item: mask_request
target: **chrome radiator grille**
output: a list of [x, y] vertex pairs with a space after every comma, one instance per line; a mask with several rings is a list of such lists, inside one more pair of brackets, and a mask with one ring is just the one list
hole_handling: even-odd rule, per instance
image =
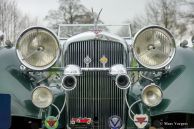
[[107, 72], [84, 72], [82, 76], [78, 78], [78, 84], [76, 88], [68, 94], [68, 108], [69, 118], [76, 118], [80, 117], [84, 118], [85, 117], [92, 118], [94, 121], [94, 129], [108, 129], [108, 119], [110, 116], [117, 115], [121, 117], [124, 120], [124, 91], [119, 89], [115, 84], [114, 80], [109, 76]]
[[[108, 119], [110, 116], [117, 115], [121, 117], [124, 122], [125, 118], [124, 111], [125, 105], [124, 96], [125, 92], [119, 89], [115, 84], [114, 80], [109, 76], [108, 72], [102, 71], [89, 71], [82, 74], [78, 79], [78, 83], [76, 88], [68, 93], [68, 100], [67, 104], [68, 120], [70, 121], [71, 118], [86, 117], [91, 118], [95, 121], [91, 129], [108, 129]], [[105, 67], [109, 67], [115, 64], [124, 64], [124, 49], [122, 44], [114, 42], [106, 41], [90, 40], [92, 41], [86, 41], [78, 42], [70, 44], [66, 52], [65, 58], [66, 65], [71, 64], [75, 64], [81, 67], [86, 67], [86, 64], [84, 63], [84, 59], [87, 55], [93, 60], [88, 66], [94, 68], [104, 66], [100, 63], [100, 59], [104, 54], [108, 58], [108, 62]]]
[[103, 67], [103, 65], [100, 61], [100, 57], [101, 59], [104, 55], [108, 60], [106, 67], [110, 67], [114, 64], [123, 64], [124, 62], [124, 50], [123, 45], [117, 42], [104, 41], [98, 40], [90, 40], [88, 41], [84, 41], [72, 43], [69, 46], [66, 52], [65, 58], [65, 64], [75, 64], [80, 66], [81, 67], [86, 67], [86, 63], [85, 65], [84, 60], [88, 55], [90, 57], [92, 61], [91, 62], [89, 65], [89, 67]]

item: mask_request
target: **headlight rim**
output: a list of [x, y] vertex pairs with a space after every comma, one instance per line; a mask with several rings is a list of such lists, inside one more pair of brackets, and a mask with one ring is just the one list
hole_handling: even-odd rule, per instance
[[[35, 87], [32, 92], [31, 95], [31, 100], [34, 105], [35, 106], [42, 109], [48, 108], [51, 104], [52, 106], [52, 104], [54, 101], [54, 95], [52, 91], [53, 90], [50, 90], [47, 86], [43, 85], [41, 85], [36, 87]], [[35, 104], [34, 103], [32, 97], [33, 99], [33, 93], [39, 88], [46, 88], [52, 95], [52, 100], [50, 104], [48, 106], [44, 107], [40, 107]]]
[[[143, 89], [141, 93], [141, 99], [144, 105], [145, 104], [147, 106], [153, 108], [151, 107], [156, 107], [157, 106], [162, 102], [163, 98], [163, 92], [161, 88], [162, 87], [157, 86], [159, 85], [153, 84], [148, 84], [150, 85], [146, 85]], [[143, 94], [145, 90], [149, 87], [151, 87], [152, 86], [157, 87], [161, 92], [161, 98], [159, 102], [158, 101], [157, 105], [151, 106], [145, 103], [143, 98]]]
[[[29, 27], [22, 32], [21, 32], [16, 41], [16, 51], [17, 57], [18, 57], [20, 62], [26, 67], [33, 70], [40, 71], [45, 70], [51, 67], [56, 63], [59, 58], [61, 54], [60, 42], [57, 35], [51, 30], [45, 27], [41, 26], [33, 26]], [[47, 32], [52, 35], [54, 39], [55, 39], [58, 46], [58, 51], [55, 59], [49, 64], [39, 67], [34, 66], [28, 63], [24, 60], [23, 59], [23, 58], [18, 48], [20, 47], [18, 46], [20, 41], [25, 34], [30, 31], [34, 29], [42, 29], [42, 30]]]
[[[171, 32], [167, 29], [161, 26], [157, 25], [150, 25], [148, 26], [147, 26], [139, 30], [135, 35], [132, 42], [132, 52], [135, 58], [139, 64], [146, 68], [155, 70], [158, 69], [164, 68], [166, 66], [172, 61], [176, 53], [176, 43], [174, 37]], [[150, 66], [143, 63], [141, 63], [141, 61], [138, 56], [139, 55], [135, 52], [134, 48], [135, 50], [134, 44], [135, 46], [135, 42], [138, 36], [143, 32], [148, 29], [149, 29], [152, 28], [160, 29], [165, 32], [167, 33], [170, 38], [170, 40], [172, 40], [173, 47], [170, 49], [174, 49], [170, 54], [169, 56], [162, 64], [154, 66]]]

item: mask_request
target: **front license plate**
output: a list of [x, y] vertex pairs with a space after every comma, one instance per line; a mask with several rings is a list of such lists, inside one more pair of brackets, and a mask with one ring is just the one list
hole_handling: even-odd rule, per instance
[[0, 94], [0, 129], [9, 129], [11, 124], [11, 96], [8, 94]]

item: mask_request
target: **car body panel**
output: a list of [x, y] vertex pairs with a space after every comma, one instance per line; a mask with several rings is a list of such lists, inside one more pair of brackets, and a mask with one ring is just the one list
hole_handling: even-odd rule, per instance
[[31, 92], [33, 88], [32, 87], [31, 82], [28, 77], [25, 76], [20, 70], [20, 63], [16, 55], [16, 53], [14, 49], [10, 49], [4, 48], [0, 50], [0, 58], [1, 62], [0, 69], [0, 95], [1, 93], [6, 94], [10, 94], [11, 96], [11, 112], [12, 116], [20, 116], [27, 117], [38, 118], [39, 110], [39, 109], [35, 107], [32, 103], [31, 98]]
[[170, 69], [169, 73], [161, 78], [159, 82], [163, 91], [164, 95], [164, 98], [161, 104], [151, 110], [151, 114], [152, 116], [157, 115], [169, 113], [189, 113], [194, 114], [194, 93], [193, 95], [194, 89], [194, 52], [193, 48], [179, 48], [176, 53], [175, 57], [170, 65]]
[[[169, 74], [161, 78], [160, 83], [161, 87], [164, 92], [164, 99], [160, 105], [154, 108], [152, 108], [151, 113], [152, 116], [157, 115], [168, 113], [178, 112], [185, 113], [190, 113], [194, 114], [194, 103], [190, 103], [194, 101], [194, 93], [193, 95], [194, 88], [193, 83], [194, 85], [194, 78], [192, 79], [194, 71], [193, 67], [194, 65], [194, 52], [192, 48], [179, 48], [172, 63], [170, 64], [171, 68]], [[12, 102], [12, 115], [21, 116], [26, 116], [38, 118], [39, 109], [34, 106], [31, 101], [31, 92], [33, 88], [30, 84], [30, 80], [24, 76], [22, 74], [19, 68], [21, 64], [17, 58], [14, 49], [7, 49], [5, 48], [0, 51], [1, 66], [0, 64], [0, 83], [1, 81], [0, 93], [4, 93], [11, 94]]]

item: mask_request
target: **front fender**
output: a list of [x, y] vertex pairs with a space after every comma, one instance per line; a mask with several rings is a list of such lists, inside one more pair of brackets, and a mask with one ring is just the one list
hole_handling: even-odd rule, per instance
[[31, 92], [33, 89], [30, 79], [21, 72], [19, 67], [21, 63], [19, 61], [16, 54], [15, 49], [8, 49], [4, 48], [0, 50], [0, 95], [1, 93], [6, 94], [10, 94], [11, 96], [11, 112], [12, 116], [21, 116], [25, 117], [38, 118], [39, 110], [39, 109], [35, 107], [32, 103], [31, 98]]
[[164, 94], [164, 98], [161, 104], [151, 110], [151, 114], [152, 116], [169, 113], [187, 113], [194, 114], [194, 65], [194, 52], [193, 48], [178, 48], [175, 57], [170, 65], [171, 67], [169, 73], [162, 77], [160, 81], [160, 84]]

